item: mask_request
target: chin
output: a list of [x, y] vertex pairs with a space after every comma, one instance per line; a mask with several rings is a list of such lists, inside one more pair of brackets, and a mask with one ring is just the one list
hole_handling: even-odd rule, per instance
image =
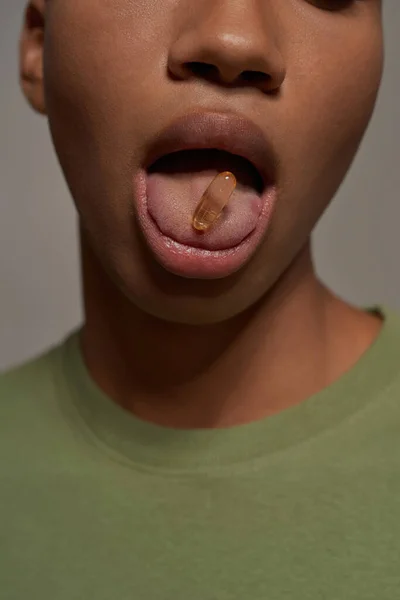
[[154, 281], [137, 281], [135, 286], [132, 282], [119, 287], [128, 301], [142, 312], [165, 322], [192, 326], [211, 325], [223, 322], [234, 318], [248, 310], [259, 298], [255, 297], [238, 284], [231, 288], [220, 286], [214, 281], [208, 284], [206, 293], [199, 292], [199, 282], [186, 282], [185, 291], [178, 291], [178, 286], [173, 286], [168, 289], [155, 285]]

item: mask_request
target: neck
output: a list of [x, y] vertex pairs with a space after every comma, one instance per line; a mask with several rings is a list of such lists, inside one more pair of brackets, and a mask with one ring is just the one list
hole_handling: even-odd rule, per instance
[[254, 421], [298, 403], [327, 386], [355, 363], [376, 337], [380, 327], [379, 319], [349, 306], [334, 296], [318, 281], [313, 268], [309, 245], [303, 250], [270, 292], [255, 307], [238, 317], [216, 325], [191, 326], [168, 323], [152, 317], [135, 307], [112, 283], [88, 245], [82, 237], [82, 265], [85, 317], [81, 340], [85, 362], [92, 377], [109, 397], [142, 419], [170, 427], [186, 428], [225, 427]]

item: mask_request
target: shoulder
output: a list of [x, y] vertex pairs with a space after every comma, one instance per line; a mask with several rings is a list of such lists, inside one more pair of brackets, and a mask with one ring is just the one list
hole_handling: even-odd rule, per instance
[[0, 434], [13, 429], [18, 422], [21, 426], [24, 422], [28, 423], [47, 405], [54, 400], [60, 352], [62, 346], [58, 343], [30, 360], [0, 374]]
[[58, 425], [61, 420], [59, 405], [60, 383], [60, 357], [62, 346], [61, 342], [32, 359], [7, 371], [0, 375], [0, 476], [9, 469], [10, 456], [14, 466], [21, 461], [33, 460], [36, 455], [41, 452], [41, 448], [45, 447], [49, 438], [57, 429]]
[[10, 475], [10, 468], [25, 474], [28, 465], [44, 465], [49, 457], [58, 452], [63, 456], [70, 442], [73, 425], [69, 404], [70, 386], [65, 372], [66, 366], [68, 342], [73, 334], [69, 335], [36, 357], [7, 371], [0, 375], [0, 482], [3, 475]]
[[48, 380], [50, 373], [50, 368], [52, 356], [54, 352], [54, 347], [45, 352], [26, 362], [8, 370], [0, 375], [0, 407], [5, 405], [11, 400], [25, 396], [27, 394], [31, 395]]

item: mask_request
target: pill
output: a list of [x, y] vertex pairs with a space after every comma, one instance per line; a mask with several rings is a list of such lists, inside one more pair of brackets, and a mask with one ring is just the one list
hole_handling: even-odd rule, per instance
[[205, 231], [211, 227], [218, 218], [229, 201], [236, 187], [236, 178], [231, 172], [225, 171], [216, 176], [204, 193], [194, 213], [192, 223], [194, 228], [199, 231]]

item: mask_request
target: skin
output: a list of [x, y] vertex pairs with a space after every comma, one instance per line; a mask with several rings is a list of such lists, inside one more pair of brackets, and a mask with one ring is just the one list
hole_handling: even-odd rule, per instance
[[[174, 427], [218, 427], [245, 423], [294, 405], [336, 380], [359, 359], [377, 336], [381, 326], [380, 319], [348, 305], [323, 286], [315, 274], [310, 251], [310, 233], [337, 190], [351, 164], [373, 112], [383, 68], [381, 0], [195, 0], [32, 0], [28, 6], [21, 41], [21, 85], [31, 107], [47, 116], [57, 154], [80, 217], [85, 323], [80, 337], [85, 360], [92, 377], [111, 398], [143, 419]], [[247, 116], [263, 129], [279, 158], [279, 197], [267, 235], [249, 263], [234, 275], [219, 281], [186, 280], [166, 272], [156, 262], [141, 239], [132, 205], [132, 179], [156, 133], [177, 117], [196, 110], [229, 111]], [[215, 70], [190, 70], [190, 62], [214, 64]], [[246, 70], [265, 74], [249, 80], [241, 77]]]

